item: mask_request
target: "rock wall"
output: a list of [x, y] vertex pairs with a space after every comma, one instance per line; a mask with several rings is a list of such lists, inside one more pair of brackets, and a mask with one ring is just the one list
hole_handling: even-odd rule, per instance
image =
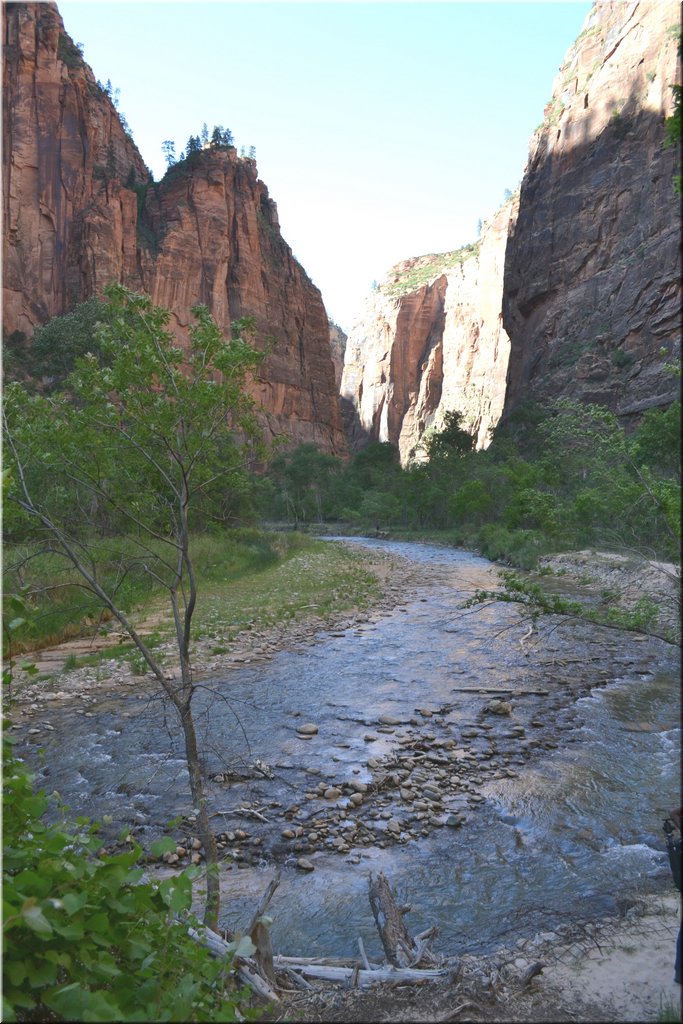
[[484, 226], [478, 243], [450, 253], [420, 257], [397, 264], [368, 299], [347, 340], [341, 391], [346, 427], [353, 447], [360, 447], [370, 440], [389, 441], [399, 446], [402, 463], [419, 456], [418, 442], [428, 427], [440, 428], [446, 411], [460, 411], [479, 448], [487, 445], [490, 428], [495, 425], [502, 412], [510, 341], [502, 326], [501, 304], [504, 262], [508, 231], [516, 216], [516, 199], [511, 199]]
[[552, 100], [546, 107], [544, 120], [531, 141], [529, 159], [521, 187], [519, 212], [506, 253], [503, 311], [511, 346], [505, 416], [527, 398], [542, 400], [559, 395], [604, 404], [625, 419], [652, 406], [666, 405], [678, 395], [679, 383], [664, 367], [680, 360], [681, 263], [680, 198], [675, 194], [672, 180], [681, 163], [678, 147], [664, 148], [665, 118], [672, 112], [672, 84], [677, 81], [677, 49], [681, 7], [670, 0], [637, 0], [627, 3], [602, 0], [593, 7], [575, 44], [571, 47], [555, 81]]
[[336, 387], [338, 393], [340, 391], [344, 362], [345, 352], [347, 341], [347, 336], [343, 330], [334, 322], [330, 318], [329, 323], [330, 344], [332, 357], [334, 366]]
[[272, 434], [285, 433], [294, 442], [314, 442], [327, 452], [342, 454], [345, 450], [327, 317], [320, 295], [281, 237], [276, 207], [258, 176], [254, 160], [239, 158], [234, 149], [212, 149], [175, 167], [155, 185], [107, 93], [100, 87], [66, 32], [55, 4], [15, 3], [3, 6], [4, 69], [3, 89], [4, 331], [20, 331], [30, 338], [35, 327], [64, 312], [116, 280], [151, 295], [155, 303], [171, 308], [180, 338], [187, 328], [192, 305], [205, 303], [226, 333], [234, 319], [248, 315], [256, 319], [258, 344], [272, 346], [255, 387]]

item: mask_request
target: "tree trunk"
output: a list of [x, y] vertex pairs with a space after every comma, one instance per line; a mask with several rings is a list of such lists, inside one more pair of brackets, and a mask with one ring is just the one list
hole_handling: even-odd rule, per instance
[[369, 899], [385, 952], [389, 963], [397, 967], [405, 968], [410, 967], [418, 951], [406, 928], [402, 915], [404, 911], [398, 907], [389, 882], [381, 870], [375, 880], [371, 875], [369, 886]]
[[218, 866], [218, 852], [215, 837], [211, 828], [204, 785], [204, 779], [199, 760], [194, 723], [189, 699], [179, 709], [185, 741], [186, 756], [193, 804], [197, 810], [197, 821], [200, 839], [203, 847], [206, 865], [207, 891], [204, 919], [204, 925], [217, 932], [220, 906], [220, 890]]

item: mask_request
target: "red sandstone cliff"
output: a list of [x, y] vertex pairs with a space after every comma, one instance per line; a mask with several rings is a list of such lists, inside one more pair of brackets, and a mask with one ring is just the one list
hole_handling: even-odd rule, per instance
[[276, 207], [251, 160], [239, 158], [233, 149], [203, 152], [190, 166], [178, 165], [158, 184], [151, 183], [148, 171], [106, 92], [101, 88], [67, 35], [55, 4], [14, 3], [3, 7], [4, 68], [3, 75], [4, 330], [31, 336], [35, 327], [70, 309], [114, 280], [150, 294], [155, 302], [171, 308], [181, 338], [194, 304], [205, 303], [225, 332], [233, 319], [250, 314], [257, 322], [257, 343], [273, 342], [273, 351], [264, 362], [257, 388], [272, 434], [283, 432], [295, 442], [310, 441], [337, 455], [345, 450], [326, 312], [319, 294], [280, 235]]
[[674, 192], [672, 180], [680, 159], [677, 148], [664, 149], [664, 119], [673, 111], [671, 86], [676, 80], [680, 6], [671, 0], [635, 0], [627, 3], [602, 0], [594, 6], [558, 74], [544, 121], [533, 137], [521, 190], [519, 213], [506, 253], [503, 312], [511, 347], [505, 415], [526, 398], [542, 400], [559, 394], [605, 405], [623, 417], [669, 402], [678, 395], [678, 382], [665, 368], [665, 363], [679, 363], [680, 352], [681, 264], [680, 199]]
[[442, 426], [445, 412], [456, 410], [464, 414], [464, 422], [481, 448], [487, 444], [489, 428], [496, 425], [502, 411], [510, 341], [502, 326], [501, 304], [504, 260], [508, 232], [516, 214], [516, 200], [510, 200], [484, 227], [479, 242], [456, 252], [416, 258], [396, 265], [368, 299], [360, 319], [355, 323], [348, 338], [341, 390], [346, 424], [352, 443], [358, 446], [368, 440], [390, 441], [398, 446], [404, 465], [413, 455], [426, 428]]

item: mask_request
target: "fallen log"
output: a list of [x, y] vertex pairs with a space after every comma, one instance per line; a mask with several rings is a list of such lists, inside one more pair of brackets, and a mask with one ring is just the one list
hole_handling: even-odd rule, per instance
[[292, 957], [284, 958], [288, 962], [280, 964], [280, 958], [276, 955], [272, 960], [276, 971], [281, 967], [289, 971], [295, 971], [309, 977], [332, 982], [350, 982], [354, 977], [358, 987], [365, 988], [375, 984], [418, 984], [438, 979], [443, 979], [452, 973], [452, 968], [434, 968], [430, 969], [402, 968], [391, 966], [379, 967], [369, 970], [357, 966], [351, 967], [343, 967], [309, 963], [295, 964]]
[[535, 695], [536, 696], [545, 696], [549, 695], [549, 689], [529, 689], [519, 690], [512, 688], [489, 687], [483, 686], [476, 686], [472, 687], [451, 687], [452, 692], [474, 693], [510, 694], [516, 697]]
[[[279, 1003], [280, 999], [276, 991], [268, 981], [260, 975], [257, 963], [248, 957], [233, 955], [232, 967], [244, 983], [250, 986], [254, 993], [269, 1002]], [[189, 935], [197, 942], [206, 946], [212, 954], [218, 958], [226, 958], [234, 953], [229, 944], [216, 933], [205, 927], [199, 929], [189, 928]]]

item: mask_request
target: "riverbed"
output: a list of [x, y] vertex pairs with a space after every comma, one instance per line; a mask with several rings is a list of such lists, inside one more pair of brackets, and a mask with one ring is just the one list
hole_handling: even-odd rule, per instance
[[[290, 954], [344, 956], [356, 951], [359, 934], [371, 954], [380, 952], [367, 897], [368, 874], [382, 869], [413, 909], [407, 920], [413, 934], [438, 924], [441, 952], [485, 951], [510, 938], [617, 911], [630, 895], [660, 891], [669, 882], [660, 821], [678, 796], [680, 752], [680, 662], [678, 649], [658, 639], [547, 617], [534, 629], [516, 606], [499, 601], [464, 608], [467, 598], [495, 583], [495, 566], [467, 552], [416, 544], [353, 540], [392, 553], [429, 576], [429, 582], [392, 610], [341, 629], [321, 630], [308, 644], [276, 653], [270, 660], [208, 675], [196, 695], [195, 710], [223, 861], [224, 923], [235, 929], [245, 922], [278, 865], [284, 873], [270, 909], [274, 950]], [[126, 826], [143, 843], [159, 835], [171, 819], [183, 818], [171, 831], [183, 848], [191, 849], [192, 813], [180, 739], [172, 711], [144, 682], [88, 700], [87, 709], [56, 700], [19, 728], [24, 755], [37, 767], [41, 784], [57, 790], [75, 813], [112, 818], [105, 839]]]

